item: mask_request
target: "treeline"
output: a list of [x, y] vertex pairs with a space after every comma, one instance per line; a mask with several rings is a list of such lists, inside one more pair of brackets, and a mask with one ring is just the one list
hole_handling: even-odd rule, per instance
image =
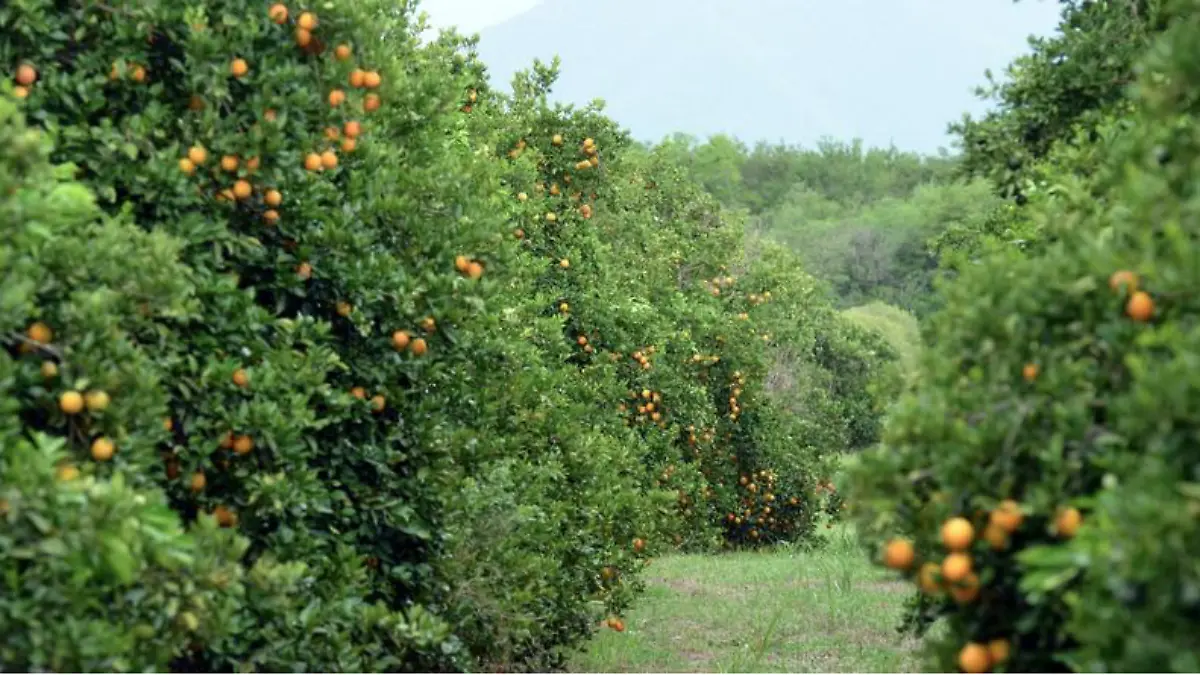
[[964, 141], [962, 172], [990, 180], [1004, 201], [974, 226], [947, 232], [936, 244], [957, 277], [946, 289], [943, 309], [930, 318], [916, 385], [892, 408], [881, 445], [853, 467], [850, 501], [882, 564], [901, 572], [915, 584], [908, 627], [920, 634], [937, 621], [943, 630], [929, 632], [930, 668], [971, 672], [1191, 672], [1200, 667], [1195, 631], [1200, 587], [1200, 491], [1195, 433], [1200, 417], [1200, 380], [1197, 375], [1200, 271], [1194, 255], [1200, 236], [1195, 165], [1200, 158], [1199, 91], [1200, 4], [1194, 0], [1136, 0], [1128, 2], [1064, 2], [1059, 32], [1040, 41], [989, 89], [997, 108], [980, 119], [965, 118], [956, 128]]
[[845, 319], [787, 247], [746, 236], [743, 216], [712, 198], [671, 145], [643, 148], [598, 111], [548, 104], [555, 69], [539, 65], [517, 78], [512, 97], [491, 92], [469, 42], [450, 34], [423, 45], [410, 7], [383, 0], [323, 3], [317, 8], [242, 0], [89, 3], [28, 0], [0, 8], [0, 61], [10, 73], [0, 97], [0, 336], [0, 573], [0, 661], [13, 670], [342, 671], [541, 670], [554, 668], [604, 620], [616, 631], [653, 555], [675, 547], [702, 551], [805, 539], [826, 502], [830, 455], [874, 443], [896, 353], [879, 336]]

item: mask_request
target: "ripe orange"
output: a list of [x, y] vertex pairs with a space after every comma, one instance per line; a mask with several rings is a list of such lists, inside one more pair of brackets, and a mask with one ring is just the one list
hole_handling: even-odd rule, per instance
[[287, 22], [288, 16], [288, 9], [283, 3], [276, 3], [269, 8], [268, 15], [271, 21], [281, 25]]
[[640, 538], [635, 538], [633, 541], [633, 545], [634, 551], [639, 553], [645, 550], [646, 541]]
[[391, 338], [393, 348], [398, 351], [403, 351], [408, 348], [411, 342], [411, 337], [407, 331], [394, 331]]
[[1082, 522], [1082, 516], [1078, 509], [1074, 507], [1067, 507], [1060, 510], [1055, 519], [1055, 530], [1060, 537], [1069, 538], [1073, 537], [1076, 533]]
[[59, 407], [65, 414], [72, 415], [80, 413], [84, 407], [84, 398], [78, 391], [69, 391], [63, 393], [59, 399]]
[[521, 228], [514, 229], [514, 237], [518, 239], [524, 239], [525, 235], [525, 231]]
[[461, 273], [466, 273], [469, 267], [470, 261], [465, 255], [458, 255], [455, 259], [455, 268]]
[[320, 158], [321, 164], [324, 169], [331, 170], [338, 166], [338, 159], [336, 154], [331, 150], [327, 150], [320, 154]]
[[1037, 377], [1039, 373], [1039, 366], [1034, 363], [1027, 363], [1024, 367], [1022, 373], [1025, 380], [1032, 383]]
[[987, 649], [992, 666], [1003, 664], [1009, 659], [1011, 652], [1011, 646], [1008, 640], [1002, 638], [998, 638], [988, 642]]
[[329, 126], [324, 129], [324, 134], [327, 140], [337, 140], [339, 137], [339, 132], [338, 128], [333, 126]]
[[1000, 551], [1008, 547], [1008, 532], [994, 522], [991, 522], [986, 526], [983, 534], [983, 538], [993, 550]]
[[344, 317], [348, 317], [352, 312], [352, 306], [348, 303], [343, 301], [339, 301], [336, 305], [336, 311], [338, 315]]
[[222, 527], [228, 528], [236, 526], [238, 520], [235, 513], [223, 505], [219, 505], [213, 509], [212, 514], [216, 519], [219, 525]]
[[941, 571], [943, 579], [951, 583], [956, 583], [966, 579], [972, 570], [972, 561], [970, 556], [964, 553], [952, 553], [943, 560]]
[[304, 163], [304, 168], [309, 171], [319, 171], [322, 167], [322, 156], [316, 153], [310, 153], [305, 156]]
[[263, 213], [263, 217], [264, 221], [268, 226], [273, 225], [277, 223], [280, 217], [280, 215], [278, 211], [274, 209], [268, 209]]
[[78, 479], [80, 475], [78, 468], [72, 465], [60, 465], [56, 471], [56, 476], [59, 481], [68, 482]]
[[340, 106], [345, 100], [345, 92], [339, 89], [333, 89], [328, 96], [328, 103], [334, 107]]
[[545, 220], [548, 222], [556, 222], [558, 216], [553, 212], [547, 212], [545, 215]]
[[967, 549], [971, 544], [974, 537], [974, 528], [966, 518], [956, 517], [946, 521], [941, 528], [941, 539], [944, 546], [951, 551], [961, 551]]
[[168, 417], [163, 419], [163, 426], [164, 430], [169, 432], [173, 430], [174, 426], [173, 420]]
[[366, 398], [366, 393], [364, 388], [360, 386], [352, 387], [350, 394], [357, 399], [362, 400]]
[[252, 186], [247, 180], [237, 180], [233, 187], [233, 194], [236, 199], [243, 200], [249, 198], [252, 193]]
[[29, 89], [24, 86], [15, 86], [13, 90], [14, 96], [19, 99], [24, 99], [28, 97], [29, 93]]
[[312, 41], [312, 35], [309, 29], [297, 28], [294, 35], [295, 42], [300, 47], [308, 47]]
[[987, 647], [981, 644], [975, 643], [968, 643], [961, 650], [958, 657], [958, 666], [966, 673], [970, 673], [975, 674], [987, 672], [990, 667], [990, 657]]
[[941, 589], [941, 585], [938, 578], [939, 570], [939, 566], [935, 563], [931, 562], [927, 562], [922, 565], [918, 574], [918, 585], [922, 591], [929, 595], [936, 595]]
[[1118, 270], [1111, 275], [1109, 281], [1110, 288], [1115, 291], [1121, 290], [1123, 286], [1130, 293], [1137, 291], [1139, 280], [1137, 274], [1129, 270]]
[[207, 160], [207, 151], [203, 146], [195, 145], [188, 150], [187, 158], [194, 164], [198, 166], [204, 164]]
[[303, 280], [311, 279], [312, 271], [312, 266], [307, 262], [301, 262], [296, 268], [297, 275]]
[[379, 109], [381, 105], [381, 100], [377, 94], [367, 94], [363, 100], [363, 107], [366, 112], [373, 112]]
[[220, 163], [221, 169], [227, 172], [233, 172], [237, 170], [239, 164], [238, 157], [231, 155], [226, 155], [221, 158]]
[[315, 29], [318, 24], [318, 21], [316, 16], [310, 12], [303, 12], [297, 19], [297, 25], [302, 29], [309, 31]]
[[427, 351], [427, 344], [425, 338], [415, 338], [411, 344], [411, 352], [416, 356], [423, 356]]
[[334, 55], [337, 60], [344, 61], [348, 60], [352, 53], [351, 47], [346, 44], [340, 44], [335, 49]]
[[260, 161], [259, 157], [255, 156], [249, 158], [246, 163], [246, 167], [248, 171], [253, 172], [257, 171], [260, 166]]
[[58, 376], [59, 371], [58, 365], [52, 361], [44, 361], [41, 365], [40, 369], [41, 375], [45, 378], [49, 379]]
[[357, 144], [356, 139], [352, 138], [344, 138], [340, 144], [340, 148], [343, 152], [348, 154], [352, 153], [356, 150]]
[[254, 445], [253, 441], [248, 435], [240, 435], [235, 438], [232, 450], [239, 455], [244, 455], [249, 453], [253, 449]]
[[436, 320], [432, 317], [425, 317], [420, 323], [422, 329], [427, 332], [431, 333], [436, 331]]
[[273, 207], [281, 205], [282, 200], [282, 193], [275, 189], [270, 189], [264, 195], [264, 202], [268, 205]]
[[560, 134], [554, 134], [552, 138], [552, 145], [556, 146], [562, 146], [564, 142], [563, 136]]
[[200, 471], [196, 471], [192, 476], [190, 480], [190, 488], [192, 492], [201, 492], [206, 486], [206, 477], [204, 473]]
[[616, 617], [612, 617], [607, 620], [607, 625], [613, 630], [617, 632], [622, 632], [625, 630], [625, 626], [622, 620]]
[[889, 568], [896, 570], [906, 570], [911, 567], [915, 559], [915, 550], [911, 541], [905, 539], [897, 538], [888, 542], [884, 551], [884, 564]]
[[527, 193], [523, 192], [519, 192], [517, 195], [517, 199], [522, 202], [523, 202], [527, 201], [528, 197]]
[[227, 432], [221, 439], [219, 443], [219, 447], [223, 449], [232, 449], [234, 444], [235, 440], [234, 436], [232, 432]]
[[85, 397], [86, 406], [90, 412], [101, 412], [107, 408], [111, 400], [108, 394], [103, 391], [96, 390], [88, 392]]
[[92, 458], [98, 462], [105, 462], [112, 458], [115, 451], [115, 445], [111, 440], [105, 437], [101, 437], [94, 440], [90, 449]]
[[483, 267], [478, 261], [473, 261], [468, 264], [467, 275], [469, 279], [476, 280], [480, 279], [484, 271]]
[[567, 269], [571, 266], [569, 260], [564, 258], [559, 261], [559, 267], [563, 269]]
[[1005, 532], [1010, 534], [1014, 532], [1020, 527], [1023, 517], [1019, 504], [1015, 500], [1008, 499], [1001, 502], [990, 514], [990, 522], [1000, 528]]
[[364, 74], [363, 83], [364, 87], [370, 89], [374, 89], [381, 86], [382, 80], [381, 75], [375, 71], [366, 71]]
[[1155, 303], [1149, 294], [1143, 291], [1136, 291], [1130, 297], [1126, 305], [1126, 312], [1129, 317], [1138, 322], [1144, 322], [1150, 320], [1155, 310]]
[[386, 407], [386, 398], [382, 395], [376, 395], [371, 398], [371, 404], [372, 412], [377, 413], [382, 412]]
[[248, 73], [248, 64], [244, 59], [238, 58], [232, 61], [230, 65], [230, 73], [236, 78], [240, 78], [244, 76]]
[[586, 219], [590, 219], [592, 215], [592, 207], [587, 204], [583, 204], [579, 209], [581, 215]]
[[136, 82], [141, 83], [145, 81], [147, 73], [144, 67], [140, 65], [134, 67], [132, 74], [132, 79]]
[[239, 368], [232, 373], [232, 380], [236, 386], [243, 388], [248, 387], [250, 380], [249, 375], [246, 370]]
[[355, 68], [349, 75], [348, 80], [350, 85], [355, 88], [363, 88], [365, 79], [365, 71]]
[[28, 87], [32, 85], [38, 78], [38, 74], [36, 70], [32, 65], [26, 64], [21, 64], [17, 69], [15, 79], [18, 85]]
[[345, 123], [343, 127], [343, 133], [350, 138], [357, 138], [361, 132], [361, 124], [357, 121], [352, 120]]
[[958, 604], [968, 604], [977, 598], [979, 593], [979, 580], [976, 574], [970, 572], [965, 579], [951, 586], [950, 593]]
[[29, 339], [38, 344], [47, 344], [51, 342], [53, 338], [53, 332], [44, 322], [35, 322], [27, 328], [26, 334]]

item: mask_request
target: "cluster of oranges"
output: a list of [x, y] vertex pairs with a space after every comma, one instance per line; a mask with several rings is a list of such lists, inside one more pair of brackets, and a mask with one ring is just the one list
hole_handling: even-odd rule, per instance
[[736, 422], [742, 411], [740, 400], [745, 384], [745, 379], [744, 374], [739, 371], [735, 371], [731, 377], [730, 386], [730, 395], [727, 401], [729, 408], [728, 416], [731, 422]]
[[455, 259], [455, 269], [461, 274], [473, 280], [477, 280], [482, 277], [484, 270], [482, 263], [477, 260], [474, 260], [464, 255], [458, 255]]
[[630, 403], [627, 404], [623, 402], [618, 405], [618, 411], [626, 415], [625, 425], [630, 426], [636, 424], [653, 424], [663, 428], [667, 427], [665, 418], [667, 410], [662, 404], [662, 393], [648, 389], [643, 389], [640, 393], [635, 391], [629, 392]]
[[[980, 582], [971, 550], [977, 539], [975, 526], [968, 518], [957, 516], [944, 521], [940, 530], [940, 540], [945, 553], [940, 563], [929, 559], [916, 568], [917, 553], [912, 541], [897, 537], [887, 543], [883, 552], [883, 563], [889, 568], [911, 574], [923, 593], [934, 597], [946, 592], [960, 605], [969, 605], [980, 596]], [[1025, 521], [1025, 515], [1019, 503], [1007, 498], [990, 512], [981, 538], [992, 550], [1001, 551], [1008, 548], [1010, 537], [1017, 532]], [[1006, 661], [1011, 653], [1011, 644], [1007, 638], [999, 636], [986, 643], [972, 642], [965, 645], [959, 653], [959, 665], [966, 673], [983, 673]], [[1059, 509], [1054, 521], [1054, 532], [1061, 538], [1071, 538], [1082, 524], [1082, 514], [1072, 506]]]
[[580, 152], [586, 157], [575, 164], [575, 170], [587, 170], [599, 165], [598, 149], [592, 138], [585, 138], [580, 147]]
[[585, 354], [593, 354], [595, 350], [589, 339], [586, 335], [581, 334], [576, 337], [576, 343]]
[[656, 346], [650, 345], [641, 350], [636, 350], [631, 355], [631, 359], [639, 364], [639, 367], [643, 370], [650, 370], [652, 366], [650, 358], [656, 354]]
[[1109, 284], [1111, 289], [1118, 292], [1124, 292], [1128, 294], [1125, 307], [1125, 314], [1135, 321], [1142, 322], [1148, 321], [1153, 317], [1155, 310], [1155, 302], [1148, 292], [1139, 289], [1140, 279], [1136, 273], [1128, 270], [1119, 270], [1110, 275]]
[[727, 276], [719, 276], [709, 280], [702, 280], [701, 285], [710, 293], [715, 297], [721, 295], [722, 289], [727, 289], [732, 287], [737, 282], [734, 277], [726, 275]]
[[793, 510], [800, 505], [799, 499], [794, 496], [783, 500], [777, 496], [778, 476], [774, 470], [761, 469], [756, 472], [739, 475], [738, 483], [742, 493], [739, 500], [740, 512], [731, 512], [726, 514], [726, 527], [732, 533], [739, 533], [756, 542], [767, 532], [789, 529], [791, 520], [783, 517], [783, 512], [789, 508]]
[[16, 97], [20, 99], [27, 98], [32, 87], [38, 79], [39, 75], [35, 67], [27, 63], [20, 64], [14, 74], [14, 78], [15, 86], [13, 92]]

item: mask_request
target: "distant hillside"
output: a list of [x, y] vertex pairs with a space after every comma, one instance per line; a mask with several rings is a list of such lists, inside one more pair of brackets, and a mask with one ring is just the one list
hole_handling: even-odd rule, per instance
[[702, 136], [725, 131], [745, 140], [785, 141], [810, 145], [823, 136], [863, 139], [867, 144], [930, 152], [948, 144], [945, 125], [967, 111], [984, 110], [970, 90], [983, 83], [985, 68], [1001, 69], [1016, 55], [1025, 51], [1028, 34], [1050, 34], [1058, 18], [1057, 4], [1046, 0], [759, 0], [545, 0], [531, 10], [483, 31], [480, 48], [495, 83], [507, 88], [512, 74], [536, 58], [562, 57], [564, 72], [556, 93], [560, 100], [583, 104], [597, 96], [606, 100], [610, 114], [641, 138], [654, 141], [677, 130]]

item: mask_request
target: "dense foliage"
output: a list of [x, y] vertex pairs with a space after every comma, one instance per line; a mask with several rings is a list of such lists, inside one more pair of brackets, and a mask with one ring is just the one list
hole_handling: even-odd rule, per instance
[[[1028, 203], [1020, 217], [1036, 225], [1036, 246], [982, 250], [946, 291], [945, 308], [929, 322], [930, 345], [922, 358], [919, 384], [892, 409], [882, 445], [851, 469], [853, 509], [882, 563], [907, 575], [918, 588], [913, 624], [923, 627], [940, 618], [946, 630], [932, 633], [932, 666], [973, 672], [1190, 672], [1200, 668], [1195, 629], [1200, 599], [1200, 570], [1195, 563], [1200, 535], [1200, 459], [1195, 451], [1197, 330], [1197, 182], [1194, 167], [1200, 153], [1196, 115], [1200, 110], [1200, 3], [1176, 0], [1155, 16], [1165, 27], [1138, 60], [1136, 87], [1095, 129], [1088, 148], [1066, 139], [1048, 150], [1045, 170], [1056, 194]], [[1141, 3], [1081, 3], [1080, 11], [1143, 12]], [[1098, 27], [1061, 38], [1089, 43], [1108, 34]], [[1048, 82], [1042, 95], [1057, 101], [1069, 84]]]
[[875, 384], [893, 353], [880, 337], [841, 318], [791, 252], [773, 245], [747, 247], [741, 219], [710, 197], [668, 148], [641, 148], [598, 110], [552, 107], [545, 100], [554, 72], [537, 65], [509, 99], [490, 92], [468, 42], [451, 34], [422, 45], [408, 6], [382, 0], [324, 3], [318, 9], [236, 0], [197, 3], [16, 1], [0, 6], [0, 60], [12, 73], [0, 104], [1, 321], [0, 384], [0, 560], [6, 588], [0, 602], [0, 659], [11, 668], [38, 670], [384, 671], [553, 668], [606, 617], [617, 630], [650, 555], [669, 547], [753, 546], [805, 537], [822, 502], [831, 453], [875, 441], [882, 399]]

